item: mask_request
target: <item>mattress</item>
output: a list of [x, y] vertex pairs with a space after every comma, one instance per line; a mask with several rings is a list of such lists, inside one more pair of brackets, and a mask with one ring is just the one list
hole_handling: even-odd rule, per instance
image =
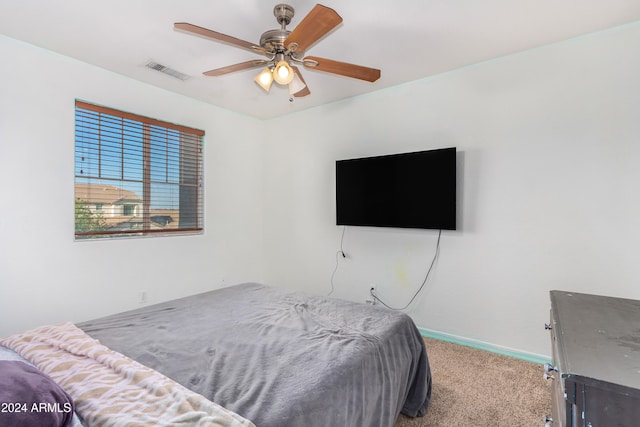
[[431, 376], [425, 344], [411, 318], [404, 313], [364, 304], [292, 292], [256, 283], [247, 283], [150, 306], [78, 324], [79, 328], [108, 347], [156, 370], [191, 390], [255, 423], [257, 427], [343, 426], [392, 427], [400, 412], [412, 417], [425, 415], [431, 395]]

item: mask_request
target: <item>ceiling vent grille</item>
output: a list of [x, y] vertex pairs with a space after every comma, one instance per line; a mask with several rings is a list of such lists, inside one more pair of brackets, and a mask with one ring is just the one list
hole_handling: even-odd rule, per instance
[[146, 65], [146, 67], [165, 74], [183, 81], [188, 80], [190, 76], [168, 67], [153, 61], [149, 61]]

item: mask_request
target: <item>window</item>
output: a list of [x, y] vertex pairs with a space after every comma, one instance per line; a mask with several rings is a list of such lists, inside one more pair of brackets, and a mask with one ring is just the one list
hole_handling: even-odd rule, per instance
[[75, 239], [170, 234], [182, 234], [203, 231], [203, 184], [202, 157], [203, 131], [83, 102], [76, 101], [75, 120]]
[[135, 205], [124, 205], [123, 208], [123, 215], [126, 216], [132, 216], [134, 215]]

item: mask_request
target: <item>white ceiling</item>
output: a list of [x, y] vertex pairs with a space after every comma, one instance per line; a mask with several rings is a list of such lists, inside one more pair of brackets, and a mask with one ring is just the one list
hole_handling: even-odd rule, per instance
[[[0, 33], [153, 85], [218, 106], [262, 119], [270, 118], [396, 85], [521, 51], [640, 20], [640, 0], [392, 0], [386, 1], [356, 0], [347, 1], [323, 0], [322, 4], [336, 10], [345, 21], [309, 50], [306, 54], [382, 69], [382, 76], [375, 84], [306, 69], [301, 70], [312, 95], [290, 102], [287, 88], [274, 86], [268, 95], [253, 80], [259, 68], [216, 77], [202, 76], [203, 71], [263, 57], [239, 48], [173, 30], [173, 22], [185, 21], [257, 44], [263, 31], [280, 27], [273, 15], [273, 8], [280, 1], [250, 0], [223, 1], [219, 0], [112, 0], [105, 2], [86, 0], [0, 0]], [[287, 29], [292, 30], [317, 2], [309, 0], [287, 0], [295, 8], [296, 14]], [[188, 80], [182, 81], [150, 69], [144, 65], [151, 60], [191, 76]]]

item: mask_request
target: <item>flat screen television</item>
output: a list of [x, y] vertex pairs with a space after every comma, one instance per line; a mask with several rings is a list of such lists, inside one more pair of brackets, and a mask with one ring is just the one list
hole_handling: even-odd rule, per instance
[[384, 227], [456, 230], [456, 147], [424, 151], [362, 158], [340, 160], [336, 161], [336, 215], [337, 225]]

